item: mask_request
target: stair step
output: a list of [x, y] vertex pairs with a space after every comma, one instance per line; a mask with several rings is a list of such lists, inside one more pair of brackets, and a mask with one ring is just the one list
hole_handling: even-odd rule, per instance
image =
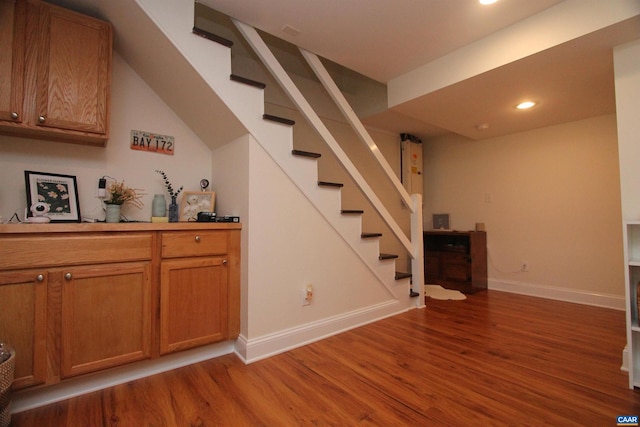
[[394, 259], [398, 258], [398, 255], [394, 254], [390, 254], [380, 253], [379, 258], [379, 260], [383, 260]]
[[298, 156], [308, 157], [313, 158], [320, 158], [321, 156], [321, 154], [320, 153], [308, 152], [309, 151], [295, 150], [296, 149], [292, 150], [292, 154]]
[[324, 181], [318, 181], [318, 185], [321, 186], [325, 186], [332, 187], [341, 188], [345, 185], [341, 183], [330, 182]]
[[395, 275], [395, 280], [399, 280], [412, 277], [412, 275], [411, 273], [403, 272], [396, 272]]
[[295, 121], [277, 116], [268, 114], [263, 114], [263, 119], [272, 121], [292, 126], [295, 124]]
[[382, 235], [382, 233], [366, 232], [361, 234], [361, 238], [372, 238], [381, 237]]
[[352, 210], [344, 209], [346, 210], [341, 210], [341, 213], [344, 214], [362, 214], [365, 212], [362, 210]]
[[233, 82], [234, 81], [252, 86], [256, 87], [260, 89], [264, 89], [266, 88], [266, 84], [261, 82], [244, 77], [238, 75], [232, 74], [231, 73], [230, 78]]
[[230, 48], [234, 45], [232, 41], [212, 33], [202, 29], [193, 26], [193, 33], [202, 37], [220, 44]]

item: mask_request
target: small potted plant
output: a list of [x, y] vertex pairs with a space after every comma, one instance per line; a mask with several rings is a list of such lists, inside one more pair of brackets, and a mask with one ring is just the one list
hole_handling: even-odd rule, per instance
[[121, 207], [126, 204], [132, 205], [140, 209], [144, 205], [140, 199], [143, 194], [139, 193], [140, 189], [136, 189], [128, 187], [124, 184], [124, 181], [118, 182], [117, 181], [110, 184], [107, 190], [107, 197], [104, 201], [106, 208], [106, 222], [111, 223], [116, 223], [120, 221], [120, 215]]
[[169, 206], [169, 222], [179, 222], [179, 213], [178, 209], [177, 198], [183, 189], [184, 186], [182, 186], [176, 191], [173, 187], [168, 178], [165, 172], [161, 170], [156, 170], [157, 173], [161, 175], [166, 189], [171, 199], [171, 202]]

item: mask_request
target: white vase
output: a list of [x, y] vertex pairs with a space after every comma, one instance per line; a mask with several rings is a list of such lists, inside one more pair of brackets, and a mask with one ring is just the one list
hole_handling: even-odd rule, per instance
[[106, 214], [105, 221], [108, 223], [119, 223], [120, 221], [120, 217], [121, 205], [113, 204], [106, 204]]

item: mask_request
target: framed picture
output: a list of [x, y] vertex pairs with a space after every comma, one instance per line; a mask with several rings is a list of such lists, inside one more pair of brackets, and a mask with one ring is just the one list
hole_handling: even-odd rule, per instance
[[206, 192], [200, 191], [198, 192], [185, 192], [184, 191], [180, 209], [180, 221], [194, 222], [197, 221], [198, 212], [213, 212], [215, 207], [215, 192]]
[[449, 214], [433, 214], [433, 229], [441, 229], [448, 230], [449, 228]]
[[76, 179], [76, 176], [30, 171], [25, 171], [25, 183], [27, 195], [27, 207], [29, 208], [35, 203], [40, 202], [49, 204], [49, 210], [48, 215], [52, 222], [80, 222], [81, 218]]

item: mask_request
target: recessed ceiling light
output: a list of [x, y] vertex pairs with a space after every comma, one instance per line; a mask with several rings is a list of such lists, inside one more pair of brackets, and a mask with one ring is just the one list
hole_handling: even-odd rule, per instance
[[499, 0], [479, 0], [479, 3], [483, 5], [488, 5], [496, 3]]
[[516, 106], [517, 109], [523, 110], [531, 108], [536, 105], [536, 103], [532, 101], [526, 101], [521, 103]]

